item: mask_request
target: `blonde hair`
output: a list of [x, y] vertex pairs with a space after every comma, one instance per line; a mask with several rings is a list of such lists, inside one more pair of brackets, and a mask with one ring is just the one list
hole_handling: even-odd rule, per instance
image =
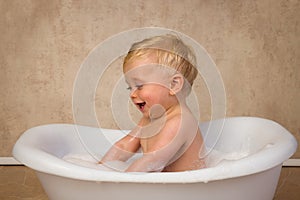
[[127, 64], [133, 61], [134, 59], [146, 57], [154, 54], [157, 60], [156, 59], [157, 64], [165, 66], [170, 67], [181, 73], [188, 82], [191, 88], [196, 77], [198, 72], [195, 66], [196, 60], [195, 56], [191, 48], [190, 48], [185, 44], [183, 42], [179, 37], [169, 34], [165, 34], [167, 35], [156, 36], [149, 38], [133, 44], [130, 49], [128, 53], [124, 59], [123, 66], [123, 70]]

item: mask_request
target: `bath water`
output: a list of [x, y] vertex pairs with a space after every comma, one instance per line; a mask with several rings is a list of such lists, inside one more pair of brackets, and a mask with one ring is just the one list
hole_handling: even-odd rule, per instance
[[[131, 159], [126, 162], [118, 161], [111, 161], [104, 164], [98, 164], [97, 156], [93, 156], [87, 153], [83, 153], [79, 154], [69, 154], [63, 157], [63, 161], [64, 160], [73, 164], [78, 165], [84, 167], [100, 170], [109, 171], [117, 171], [124, 172], [135, 159]], [[205, 158], [206, 163], [207, 167], [214, 167], [221, 163], [223, 161], [233, 161], [241, 159], [246, 157], [250, 155], [248, 151], [240, 152], [234, 152], [226, 153], [213, 149], [209, 149], [211, 150], [207, 150], [207, 155]]]

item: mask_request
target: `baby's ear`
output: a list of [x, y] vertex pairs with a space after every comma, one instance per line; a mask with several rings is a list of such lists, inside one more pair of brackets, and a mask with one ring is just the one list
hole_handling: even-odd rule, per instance
[[174, 95], [181, 91], [182, 88], [184, 83], [184, 79], [182, 75], [180, 74], [176, 74], [172, 76], [171, 81], [170, 95]]

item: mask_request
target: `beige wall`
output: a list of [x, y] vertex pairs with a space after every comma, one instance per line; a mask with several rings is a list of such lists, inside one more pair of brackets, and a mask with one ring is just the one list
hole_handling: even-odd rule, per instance
[[[72, 108], [72, 91], [75, 78], [81, 64], [91, 50], [98, 44], [114, 34], [137, 27], [154, 26], [169, 28], [187, 34], [201, 44], [208, 52], [216, 64], [223, 78], [227, 96], [227, 116], [255, 116], [272, 119], [280, 123], [295, 135], [300, 140], [300, 109], [299, 102], [300, 98], [299, 23], [300, 15], [299, 11], [300, 7], [299, 1], [295, 0], [288, 1], [284, 0], [227, 1], [209, 0], [161, 1], [157, 0], [147, 1], [133, 1], [129, 0], [109, 1], [99, 1], [91, 0], [79, 1], [55, 0], [51, 1], [45, 0], [8, 1], [2, 0], [0, 4], [0, 24], [1, 28], [0, 41], [0, 93], [1, 97], [0, 106], [0, 156], [10, 156], [13, 145], [22, 132], [31, 127], [38, 125], [58, 122], [73, 123]], [[96, 101], [99, 119], [106, 120], [106, 126], [114, 126], [110, 119], [109, 108], [110, 102], [99, 101], [100, 96]], [[201, 99], [202, 119], [209, 119], [210, 107], [207, 93], [203, 92]], [[117, 73], [111, 72], [110, 77], [116, 77]], [[300, 157], [299, 149], [295, 156]], [[109, 110], [103, 113], [101, 108]]]

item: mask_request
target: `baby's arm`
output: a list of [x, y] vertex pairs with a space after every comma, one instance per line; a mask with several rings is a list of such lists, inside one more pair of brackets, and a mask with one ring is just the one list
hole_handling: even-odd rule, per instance
[[185, 142], [184, 134], [182, 132], [182, 127], [180, 122], [181, 118], [179, 116], [179, 120], [176, 116], [177, 119], [175, 119], [168, 121], [158, 134], [153, 145], [149, 146], [146, 153], [144, 153], [143, 157], [139, 159], [132, 163], [126, 171], [129, 172], [147, 172], [162, 171], [169, 163], [173, 159]]
[[117, 141], [104, 156], [99, 163], [101, 164], [106, 162], [115, 160], [124, 161], [124, 162], [130, 158], [134, 153], [135, 152], [139, 149], [140, 145], [140, 139], [137, 137], [133, 136], [130, 134]]

